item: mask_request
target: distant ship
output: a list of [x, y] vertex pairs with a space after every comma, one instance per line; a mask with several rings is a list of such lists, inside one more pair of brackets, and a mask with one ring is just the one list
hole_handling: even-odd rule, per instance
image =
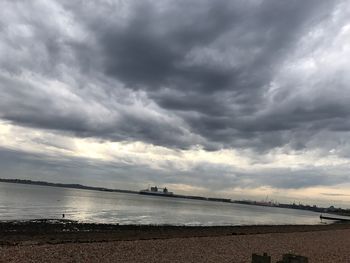
[[147, 189], [139, 191], [140, 194], [149, 195], [166, 196], [174, 196], [174, 194], [173, 192], [169, 192], [167, 188], [165, 187], [163, 188], [155, 186], [152, 186]]

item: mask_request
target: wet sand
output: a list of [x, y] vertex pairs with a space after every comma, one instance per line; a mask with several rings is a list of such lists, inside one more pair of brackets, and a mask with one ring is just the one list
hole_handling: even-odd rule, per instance
[[127, 226], [105, 225], [90, 225], [73, 223], [61, 224], [48, 224], [44, 222], [24, 224], [0, 224], [0, 262], [250, 262], [252, 253], [261, 253], [266, 252], [272, 256], [274, 262], [281, 258], [282, 254], [291, 252], [309, 257], [310, 262], [350, 262], [350, 224], [343, 224], [304, 226], [253, 226], [231, 227], [190, 227], [158, 226]]

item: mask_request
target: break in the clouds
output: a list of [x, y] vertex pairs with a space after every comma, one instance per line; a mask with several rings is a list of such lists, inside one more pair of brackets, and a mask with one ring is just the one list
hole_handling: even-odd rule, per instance
[[[111, 182], [132, 187], [146, 182], [180, 185], [185, 189], [204, 189], [208, 191], [230, 191], [268, 187], [272, 189], [297, 189], [323, 187], [319, 195], [327, 196], [323, 188], [329, 187], [328, 196], [342, 196], [330, 189], [349, 181], [346, 171], [349, 163], [350, 113], [350, 61], [350, 4], [346, 1], [311, 0], [307, 1], [252, 0], [212, 1], [207, 0], [127, 1], [39, 1], [1, 1], [0, 6], [0, 84], [1, 152], [7, 159], [1, 177], [29, 177], [34, 174], [49, 181], [68, 180], [67, 173], [76, 181]], [[40, 170], [44, 163], [62, 168], [62, 174]], [[10, 175], [10, 163], [23, 162], [28, 169], [18, 169]], [[137, 151], [125, 153], [127, 146], [137, 145]], [[83, 150], [77, 146], [76, 142], [91, 154], [82, 154]], [[64, 171], [67, 163], [76, 164]], [[123, 164], [123, 170], [115, 168], [117, 164]], [[110, 150], [101, 152], [101, 146]], [[38, 153], [42, 158], [34, 158]]]

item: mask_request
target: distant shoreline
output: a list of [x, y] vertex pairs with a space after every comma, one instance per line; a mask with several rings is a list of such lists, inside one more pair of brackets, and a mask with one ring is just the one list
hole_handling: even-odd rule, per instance
[[[79, 184], [72, 184], [54, 183], [42, 181], [37, 181], [17, 179], [1, 179], [0, 177], [0, 182], [11, 183], [21, 184], [34, 185], [44, 186], [57, 187], [67, 188], [80, 189], [97, 191], [112, 192], [126, 193], [135, 194], [140, 194], [140, 191], [127, 190], [119, 189], [113, 189], [101, 187], [97, 187], [87, 186]], [[236, 203], [230, 199], [210, 197], [197, 196], [183, 195], [174, 194], [172, 195], [156, 195], [162, 198], [164, 197], [177, 198], [191, 199], [207, 201], [223, 202]]]
[[55, 187], [70, 188], [77, 189], [92, 190], [97, 191], [114, 192], [129, 193], [138, 194], [138, 192], [136, 191], [128, 190], [116, 189], [112, 189], [101, 187], [97, 187], [87, 186], [79, 184], [72, 184], [54, 183], [43, 181], [24, 180], [22, 179], [4, 179], [0, 178], [0, 182], [9, 183], [23, 184], [32, 185], [46, 186]]

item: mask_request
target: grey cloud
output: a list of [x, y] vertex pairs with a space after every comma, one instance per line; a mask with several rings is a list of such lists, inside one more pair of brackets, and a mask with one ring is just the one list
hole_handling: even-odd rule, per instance
[[338, 197], [336, 196], [345, 197], [350, 196], [350, 195], [343, 194], [331, 193], [321, 193], [322, 195], [329, 196], [335, 196]]
[[293, 171], [286, 169], [262, 169], [254, 172], [226, 165], [200, 163], [185, 171], [178, 168], [175, 163], [169, 163], [161, 169], [155, 169], [145, 164], [139, 164], [134, 160], [127, 157], [114, 161], [105, 161], [59, 155], [50, 155], [0, 148], [0, 165], [2, 169], [1, 178], [15, 178], [50, 181], [55, 182], [67, 182], [135, 190], [139, 190], [150, 184], [164, 185], [177, 184], [199, 187], [208, 192], [213, 191], [218, 194], [222, 192], [236, 188], [251, 189], [256, 187], [265, 186], [281, 189], [300, 189], [305, 187], [322, 186], [334, 186], [348, 182], [349, 178], [346, 167], [334, 168], [330, 169], [326, 172], [321, 169], [312, 169], [306, 168]]
[[256, 180], [257, 185], [266, 185], [271, 186], [275, 188], [290, 189], [298, 189], [307, 187], [322, 186], [331, 186], [338, 185], [347, 181], [350, 178], [345, 174], [339, 174], [338, 171], [333, 171], [331, 168], [329, 171], [325, 171], [322, 169], [318, 169], [313, 166], [310, 170], [310, 168], [299, 169], [296, 171], [291, 171], [287, 169], [276, 169], [271, 171], [267, 174], [263, 172], [261, 176], [257, 176], [253, 179]]
[[[0, 148], [0, 164], [2, 169], [1, 178], [16, 178], [36, 180], [41, 180], [55, 182], [69, 182], [98, 185], [106, 187], [112, 185], [116, 188], [137, 190], [160, 177], [160, 173], [147, 167], [148, 166], [132, 163], [131, 160], [125, 159], [118, 162], [106, 162], [97, 160], [74, 157], [70, 157], [59, 155], [50, 155]], [[141, 173], [144, 177], [139, 177]]]
[[[208, 4], [204, 12], [192, 13], [185, 23], [175, 22], [171, 17], [182, 15], [182, 9], [173, 8], [170, 13], [158, 13], [147, 5], [147, 10], [141, 8], [129, 17], [123, 29], [107, 27], [100, 41], [106, 58], [105, 67], [107, 74], [125, 82], [129, 88], [146, 90], [150, 98], [155, 100], [162, 108], [172, 111], [188, 123], [193, 132], [202, 136], [220, 147], [242, 147], [269, 148], [283, 145], [288, 142], [282, 132], [296, 129], [314, 117], [327, 120], [327, 113], [316, 109], [317, 112], [305, 114], [306, 109], [302, 108], [298, 111], [287, 112], [277, 119], [274, 112], [265, 116], [257, 114], [264, 105], [263, 94], [266, 87], [273, 78], [275, 70], [286, 55], [296, 47], [300, 37], [311, 29], [317, 21], [322, 21], [329, 13], [330, 4], [326, 2], [309, 2], [305, 5], [300, 5], [295, 2], [284, 3], [273, 1], [257, 5], [254, 1], [242, 6], [239, 2], [221, 2]], [[205, 46], [213, 50], [226, 50], [225, 55], [229, 56], [232, 47], [245, 55], [247, 61], [235, 61], [235, 57], [231, 58], [236, 65], [232, 67], [223, 60], [220, 67], [210, 66], [210, 60], [199, 63], [189, 64], [187, 58], [192, 51]], [[244, 143], [246, 137], [256, 140], [254, 145]], [[272, 142], [268, 140], [269, 137], [280, 138]], [[164, 15], [174, 24], [169, 25]]]
[[[133, 1], [123, 4], [104, 2], [98, 4], [66, 1], [56, 2], [52, 5], [23, 3], [17, 7], [9, 1], [3, 3], [3, 9], [16, 15], [0, 19], [2, 45], [8, 52], [1, 52], [0, 117], [18, 124], [72, 133], [77, 136], [101, 138], [116, 141], [142, 141], [168, 147], [186, 149], [199, 144], [208, 150], [223, 148], [251, 148], [259, 152], [286, 145], [295, 149], [302, 149], [306, 147], [322, 147], [324, 140], [333, 142], [338, 139], [327, 131], [342, 131], [346, 133], [349, 129], [348, 116], [350, 112], [345, 99], [338, 103], [340, 96], [318, 94], [314, 100], [295, 95], [295, 90], [300, 86], [309, 84], [301, 82], [302, 76], [279, 76], [281, 67], [285, 66], [299, 47], [302, 41], [314, 28], [328, 20], [341, 1], [309, 1], [302, 3], [295, 1], [165, 1], [161, 3], [146, 1], [141, 4]], [[40, 81], [47, 80], [65, 84], [69, 94], [61, 94], [50, 90], [50, 85], [38, 88], [27, 80], [38, 76]], [[269, 87], [275, 80], [283, 86], [274, 94], [268, 94]], [[333, 84], [333, 78], [322, 79], [316, 84], [322, 87]], [[31, 17], [16, 12], [16, 8], [28, 9]], [[309, 142], [316, 134], [324, 134], [323, 140]], [[336, 81], [336, 89], [342, 89], [344, 82]]]
[[[159, 89], [160, 86], [169, 85], [175, 88], [179, 85], [184, 86], [182, 89], [198, 87], [208, 91], [215, 87], [220, 89], [223, 84], [228, 83], [230, 78], [229, 74], [213, 69], [207, 69], [203, 67], [184, 66], [185, 55], [194, 47], [205, 45], [213, 41], [224, 31], [228, 29], [234, 20], [235, 14], [224, 7], [219, 8], [214, 4], [208, 3], [209, 7], [198, 14], [194, 13], [189, 24], [180, 22], [183, 15], [182, 10], [175, 10], [168, 14], [158, 14], [148, 6], [146, 12], [144, 8], [140, 8], [125, 28], [120, 30], [108, 27], [101, 37], [100, 43], [103, 48], [106, 59], [105, 69], [108, 74], [125, 82], [132, 88]], [[157, 27], [163, 27], [158, 30], [162, 32], [157, 32]], [[175, 25], [169, 24], [168, 20], [174, 23]], [[179, 20], [175, 21], [176, 15]], [[192, 16], [191, 12], [187, 15]]]
[[295, 171], [289, 169], [281, 168], [266, 169], [262, 168], [253, 172], [249, 170], [244, 170], [221, 165], [210, 165], [200, 164], [192, 169], [188, 174], [196, 174], [196, 176], [185, 176], [182, 179], [190, 184], [199, 185], [205, 187], [209, 187], [213, 190], [219, 191], [236, 187], [240, 187], [249, 189], [262, 186], [266, 186], [278, 189], [301, 189], [306, 187], [325, 186], [335, 186], [347, 182], [349, 178], [345, 171], [345, 167], [331, 168], [327, 171], [313, 167], [307, 168], [301, 168]]

